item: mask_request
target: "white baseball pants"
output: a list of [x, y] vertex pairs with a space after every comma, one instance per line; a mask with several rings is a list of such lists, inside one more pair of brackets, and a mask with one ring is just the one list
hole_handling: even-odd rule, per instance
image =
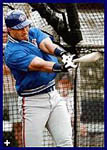
[[23, 102], [20, 99], [19, 102], [19, 108], [23, 107], [22, 108], [23, 124], [23, 135], [24, 147], [43, 147], [42, 143], [43, 139], [43, 131], [45, 126], [49, 131], [55, 141], [57, 147], [73, 147], [72, 140], [72, 132], [70, 116], [66, 107], [66, 103], [60, 96], [56, 90], [52, 91], [45, 94], [41, 94], [29, 97], [27, 97], [23, 98]]

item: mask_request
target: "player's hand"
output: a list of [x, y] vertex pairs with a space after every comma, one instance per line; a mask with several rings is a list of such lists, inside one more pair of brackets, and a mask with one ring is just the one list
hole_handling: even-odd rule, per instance
[[63, 62], [66, 69], [75, 68], [78, 66], [73, 62], [73, 60], [76, 56], [74, 55], [76, 54], [71, 55], [70, 53], [64, 53], [62, 56], [62, 62]]

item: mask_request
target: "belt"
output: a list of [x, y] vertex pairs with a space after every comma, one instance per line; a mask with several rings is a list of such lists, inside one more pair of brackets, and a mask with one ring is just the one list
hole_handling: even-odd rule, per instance
[[[49, 92], [51, 92], [55, 90], [55, 86], [52, 86], [40, 92], [31, 94], [24, 96], [22, 97], [27, 97], [37, 95], [41, 94], [45, 94]], [[21, 96], [23, 95], [18, 94]]]
[[53, 86], [39, 93], [40, 94], [42, 94], [54, 91], [55, 90], [55, 86]]

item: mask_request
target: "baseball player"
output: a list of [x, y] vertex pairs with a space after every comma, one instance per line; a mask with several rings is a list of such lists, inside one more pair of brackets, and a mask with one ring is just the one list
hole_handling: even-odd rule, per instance
[[[29, 25], [31, 24], [31, 20], [27, 20], [25, 13], [19, 10], [13, 10], [9, 12], [5, 18], [5, 22], [7, 27], [8, 33], [8, 41], [6, 46], [4, 55], [5, 57], [5, 61], [7, 65], [10, 69], [16, 81], [16, 89], [18, 94], [21, 98], [19, 100], [19, 108], [22, 108], [23, 130], [23, 147], [41, 147], [42, 145], [43, 131], [45, 126], [47, 128], [55, 141], [57, 147], [73, 147], [72, 140], [72, 130], [70, 118], [69, 114], [67, 110], [65, 101], [62, 99], [55, 88], [55, 77], [58, 72], [67, 72], [69, 68], [73, 68], [75, 66], [72, 62], [73, 57], [67, 57], [69, 55], [65, 52], [60, 50], [57, 45], [53, 43], [47, 34], [43, 33], [40, 29], [31, 27], [30, 29]], [[63, 57], [66, 56], [67, 60], [63, 59], [65, 63], [61, 64], [58, 62], [57, 57], [65, 58]]]

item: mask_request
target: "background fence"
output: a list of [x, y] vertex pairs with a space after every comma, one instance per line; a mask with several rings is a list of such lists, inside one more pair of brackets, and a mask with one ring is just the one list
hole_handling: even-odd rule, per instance
[[[56, 87], [60, 94], [63, 96], [67, 103], [67, 107], [69, 112], [71, 116], [71, 123], [73, 127], [73, 136], [74, 146], [81, 147], [104, 147], [104, 56], [102, 53], [102, 58], [98, 61], [94, 63], [80, 63], [76, 71], [73, 70], [71, 74], [65, 73], [61, 73], [57, 75], [56, 82]], [[83, 40], [79, 42], [76, 46], [76, 51], [79, 56], [81, 56], [94, 51], [99, 51], [104, 53], [104, 8], [103, 4], [97, 3], [82, 3], [77, 5], [78, 13]], [[8, 139], [10, 142], [9, 146], [14, 147], [22, 147], [21, 140], [21, 121], [18, 112], [17, 101], [18, 97], [15, 88], [15, 82], [9, 70], [3, 61], [3, 135], [4, 141]], [[53, 35], [54, 35], [55, 40], [59, 42], [60, 44], [69, 46], [57, 33], [52, 26], [47, 23], [46, 19], [41, 17], [38, 11], [32, 11], [32, 7], [27, 3], [4, 3], [3, 10], [3, 16], [5, 17], [6, 13], [11, 9], [6, 5], [8, 5], [16, 9], [24, 10], [27, 15], [32, 21], [32, 26], [38, 27], [43, 30]], [[55, 144], [52, 138], [47, 129], [44, 129], [43, 146], [46, 147], [55, 147]], [[7, 40], [7, 35], [6, 30], [4, 25], [3, 30], [3, 49]], [[55, 15], [60, 18], [63, 17], [58, 13]], [[59, 3], [58, 6], [65, 5]]]

